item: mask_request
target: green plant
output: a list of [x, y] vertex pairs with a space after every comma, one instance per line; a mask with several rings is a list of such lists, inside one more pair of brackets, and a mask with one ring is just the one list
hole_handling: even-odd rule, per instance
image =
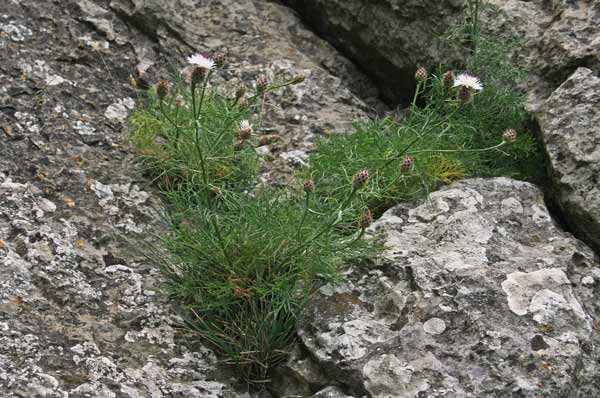
[[[266, 187], [257, 184], [257, 176], [262, 160], [255, 150], [256, 146], [268, 144], [279, 137], [260, 134], [265, 98], [270, 92], [290, 84], [300, 83], [303, 78], [297, 77], [279, 84], [270, 84], [264, 76], [257, 78], [255, 94], [248, 96], [240, 89], [231, 98], [210, 87], [210, 79], [215, 70], [210, 59], [196, 54], [189, 59], [195, 63], [186, 79], [178, 78], [172, 83], [162, 79], [150, 90], [133, 115], [131, 140], [138, 149], [140, 161], [162, 190], [168, 207], [172, 233], [163, 239], [172, 259], [161, 266], [168, 277], [166, 292], [185, 304], [187, 325], [226, 357], [226, 362], [236, 366], [245, 380], [255, 383], [267, 382], [269, 369], [284, 357], [294, 334], [296, 322], [306, 302], [320, 285], [338, 280], [337, 267], [341, 262], [371, 252], [375, 245], [360, 239], [368, 224], [363, 217], [357, 226], [359, 213], [346, 206], [366, 184], [365, 172], [359, 173], [352, 184], [350, 177], [346, 182], [342, 201], [333, 211], [320, 213], [314, 211], [313, 206], [319, 199], [310, 180], [289, 189]], [[355, 218], [353, 237], [337, 234], [337, 226], [342, 218]], [[258, 121], [256, 131], [249, 120], [254, 114]]]
[[[359, 169], [367, 167], [372, 171], [372, 184], [356, 199], [366, 203], [377, 215], [396, 203], [426, 195], [440, 186], [464, 177], [507, 176], [541, 182], [544, 177], [543, 160], [539, 146], [532, 132], [528, 131], [529, 119], [524, 107], [524, 98], [518, 87], [524, 72], [511, 63], [509, 56], [513, 43], [509, 41], [500, 42], [481, 35], [479, 24], [479, 13], [483, 6], [479, 0], [470, 0], [466, 11], [470, 23], [461, 27], [471, 39], [472, 50], [464, 71], [459, 73], [442, 66], [432, 75], [420, 67], [416, 74], [417, 88], [407, 116], [400, 121], [387, 118], [358, 123], [353, 135], [335, 135], [319, 142], [317, 150], [309, 159], [310, 168], [305, 171], [305, 176], [314, 178], [326, 200], [319, 204], [322, 212], [341, 202], [339, 182]], [[518, 130], [518, 138], [506, 140], [502, 134], [509, 129]], [[414, 165], [403, 169], [404, 156], [410, 157]]]

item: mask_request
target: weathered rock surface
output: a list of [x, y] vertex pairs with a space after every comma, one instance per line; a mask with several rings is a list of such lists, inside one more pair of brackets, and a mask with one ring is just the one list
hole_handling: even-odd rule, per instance
[[448, 59], [456, 59], [458, 55], [440, 40], [450, 24], [462, 16], [464, 0], [446, 0], [430, 2], [419, 0], [388, 0], [367, 2], [360, 0], [283, 0], [299, 12], [315, 30], [361, 66], [374, 78], [385, 98], [391, 103], [408, 103], [415, 88], [414, 73], [418, 65], [433, 67]]
[[489, 33], [503, 37], [513, 37], [519, 42], [515, 52], [515, 60], [530, 72], [528, 85], [529, 95], [528, 107], [535, 111], [543, 101], [579, 67], [591, 68], [598, 76], [600, 72], [600, 0], [551, 1], [537, 0], [532, 1], [516, 0], [488, 0], [489, 3], [495, 5], [500, 12], [492, 11], [484, 15], [483, 28]]
[[554, 186], [555, 200], [564, 214], [564, 219], [572, 230], [576, 232], [600, 252], [600, 79], [591, 69], [579, 68], [544, 103], [536, 115], [542, 132], [542, 137], [549, 159], [550, 172]]
[[[304, 346], [324, 374], [347, 394], [380, 398], [447, 397], [590, 397], [600, 393], [600, 268], [589, 248], [556, 226], [545, 207], [542, 194], [534, 185], [504, 178], [466, 180], [433, 193], [427, 201], [413, 206], [403, 205], [390, 209], [371, 228], [371, 235], [382, 239], [387, 248], [379, 263], [372, 265], [356, 266], [347, 273], [347, 282], [334, 288], [323, 287], [309, 309], [299, 333]], [[300, 366], [287, 365], [300, 370], [308, 368], [305, 363]]]
[[363, 77], [321, 40], [303, 28], [296, 17], [283, 7], [260, 1], [212, 1], [200, 8], [194, 1], [2, 0], [0, 8], [0, 246], [0, 397], [5, 398], [159, 398], [228, 397], [241, 396], [231, 389], [213, 354], [180, 328], [181, 321], [159, 290], [162, 281], [159, 268], [140, 251], [158, 259], [152, 250], [152, 234], [164, 232], [157, 197], [132, 163], [132, 155], [126, 144], [126, 119], [137, 95], [128, 82], [133, 69], [144, 70], [148, 83], [169, 73], [168, 63], [182, 63], [183, 56], [193, 51], [229, 47], [231, 56], [230, 68], [220, 77], [234, 87], [241, 81], [248, 82], [261, 73], [307, 74], [306, 83], [286, 90], [268, 100], [269, 125], [287, 138], [279, 150], [308, 149], [311, 135], [327, 129], [344, 130], [353, 117], [365, 115], [368, 108], [343, 82]]
[[[457, 56], [440, 39], [450, 24], [459, 20], [466, 2], [462, 0], [448, 0], [433, 2], [388, 0], [372, 2], [357, 0], [284, 0], [294, 8], [320, 33], [374, 76], [388, 100], [402, 101], [413, 85], [413, 75], [418, 65], [436, 66], [440, 63], [451, 63]], [[517, 62], [530, 71], [529, 90], [529, 106], [534, 109], [578, 67], [585, 66], [600, 74], [600, 0], [555, 1], [537, 0], [486, 0], [485, 4], [492, 4], [494, 8], [483, 7], [481, 27], [485, 33], [498, 37], [515, 38], [519, 41], [515, 53]]]

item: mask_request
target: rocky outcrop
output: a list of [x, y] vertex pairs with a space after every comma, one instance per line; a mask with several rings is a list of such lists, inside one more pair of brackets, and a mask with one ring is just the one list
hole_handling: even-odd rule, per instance
[[[195, 7], [196, 1], [67, 0], [58, 2], [29, 0], [3, 0], [0, 15], [0, 252], [0, 396], [4, 398], [64, 398], [69, 397], [120, 398], [198, 398], [246, 396], [232, 390], [213, 353], [180, 328], [182, 322], [161, 291], [160, 260], [154, 236], [166, 233], [157, 196], [132, 162], [133, 155], [127, 146], [125, 125], [137, 97], [128, 80], [135, 69], [143, 73], [140, 85], [168, 75], [191, 51], [230, 48], [230, 65], [221, 76], [222, 90], [234, 90], [242, 81], [250, 83], [257, 74], [307, 75], [306, 82], [267, 99], [268, 127], [281, 133], [287, 141], [271, 154], [310, 147], [310, 137], [328, 129], [344, 130], [354, 118], [364, 116], [369, 108], [355, 95], [364, 77], [326, 44], [305, 29], [285, 7], [260, 1], [212, 1], [205, 7]], [[359, 81], [350, 91], [344, 81]]]
[[[426, 201], [413, 205], [401, 205], [387, 211], [371, 228], [371, 238], [380, 239], [387, 247], [380, 262], [355, 266], [346, 273], [347, 281], [338, 287], [323, 287], [307, 312], [299, 333], [304, 347], [312, 361], [343, 394], [378, 398], [449, 397], [586, 397], [600, 394], [600, 384], [597, 375], [600, 370], [600, 267], [589, 248], [558, 228], [547, 211], [540, 190], [528, 183], [503, 178], [466, 180], [433, 193]], [[289, 361], [289, 371], [315, 388], [325, 388], [323, 381], [313, 377], [306, 359]]]
[[367, 2], [360, 0], [284, 0], [284, 2], [298, 11], [311, 27], [366, 70], [374, 79], [387, 101], [391, 103], [407, 103], [411, 100], [415, 85], [414, 73], [418, 65], [434, 67], [448, 59], [456, 59], [459, 55], [442, 42], [442, 37], [449, 25], [462, 16], [464, 0], [447, 0], [431, 2], [416, 0], [388, 0]]
[[600, 251], [600, 78], [594, 75], [594, 71], [584, 68], [580, 68], [565, 81], [543, 104], [537, 115], [542, 134], [542, 138], [548, 155], [550, 171], [554, 188], [554, 199], [564, 215], [564, 219], [571, 229], [593, 246], [596, 250]]
[[[433, 2], [388, 0], [372, 2], [357, 0], [284, 0], [287, 4], [296, 9], [315, 30], [363, 67], [377, 81], [386, 99], [392, 102], [406, 102], [414, 85], [413, 75], [418, 65], [435, 67], [441, 63], [450, 64], [457, 60], [459, 55], [441, 40], [450, 25], [461, 20], [466, 0], [448, 0]], [[516, 39], [515, 60], [530, 72], [527, 88], [529, 92], [529, 106], [533, 110], [578, 67], [583, 66], [600, 73], [600, 0], [557, 1], [485, 0], [485, 4], [493, 7], [482, 7], [481, 27], [484, 33], [496, 37]]]
[[579, 67], [586, 67], [595, 71], [596, 75], [600, 74], [600, 0], [551, 1], [537, 0], [533, 1], [513, 0], [486, 0], [496, 8], [487, 10], [483, 17], [484, 21], [482, 25], [488, 34], [516, 39], [515, 61], [530, 72], [527, 87], [529, 94], [528, 107], [534, 112], [547, 97]]

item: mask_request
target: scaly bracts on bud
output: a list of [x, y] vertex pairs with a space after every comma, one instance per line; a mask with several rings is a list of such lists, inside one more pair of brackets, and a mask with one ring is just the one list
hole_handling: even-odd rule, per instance
[[368, 181], [369, 177], [369, 173], [368, 169], [364, 169], [359, 171], [353, 176], [353, 182], [352, 180], [353, 188], [356, 190], [360, 189], [364, 187]]
[[263, 74], [264, 75], [260, 75], [256, 80], [256, 90], [260, 93], [264, 92], [267, 89], [269, 81], [268, 80], [267, 76]]
[[303, 183], [303, 189], [305, 193], [309, 194], [314, 192], [315, 188], [314, 180], [310, 179], [305, 179]]
[[518, 136], [518, 134], [516, 130], [514, 129], [508, 129], [506, 130], [505, 130], [502, 137], [505, 142], [509, 143], [513, 143], [517, 140]]
[[164, 79], [160, 79], [156, 86], [156, 93], [159, 100], [163, 100], [169, 93], [170, 89], [170, 82]]
[[427, 69], [423, 67], [419, 67], [416, 71], [415, 74], [415, 78], [417, 81], [418, 82], [423, 82], [427, 80], [428, 78], [428, 73]]
[[359, 228], [363, 230], [367, 228], [371, 225], [373, 221], [373, 217], [371, 212], [369, 209], [365, 209], [362, 213], [359, 220]]
[[405, 156], [401, 163], [400, 168], [401, 171], [404, 172], [411, 170], [414, 165], [414, 160], [411, 156], [407, 155], [408, 156]]

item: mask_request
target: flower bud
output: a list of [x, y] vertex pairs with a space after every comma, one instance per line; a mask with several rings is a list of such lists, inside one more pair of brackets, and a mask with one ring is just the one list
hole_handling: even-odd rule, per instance
[[268, 80], [267, 76], [263, 74], [264, 75], [260, 75], [256, 80], [256, 88], [258, 92], [263, 92], [267, 89], [268, 85]]
[[415, 78], [418, 82], [422, 82], [426, 81], [428, 77], [428, 73], [427, 69], [423, 67], [419, 67], [415, 73]]
[[411, 156], [407, 155], [407, 157], [406, 155], [401, 163], [400, 168], [400, 170], [403, 172], [409, 171], [413, 166], [414, 164], [414, 160]]
[[157, 83], [156, 89], [156, 93], [159, 100], [163, 100], [169, 93], [169, 81], [162, 79]]
[[444, 87], [448, 89], [452, 88], [455, 79], [455, 75], [453, 71], [448, 71], [443, 74], [443, 83]]
[[241, 151], [244, 147], [245, 145], [245, 141], [243, 140], [239, 140], [235, 142], [233, 146], [234, 151], [237, 152]]
[[315, 189], [315, 185], [313, 180], [311, 179], [305, 179], [303, 183], [303, 189], [305, 193], [313, 193]]
[[505, 130], [502, 137], [505, 142], [509, 143], [513, 143], [517, 140], [518, 134], [516, 130], [514, 129], [509, 129]]
[[241, 109], [243, 109], [249, 106], [248, 100], [246, 96], [243, 96], [239, 98], [238, 103], [238, 107]]
[[227, 61], [227, 51], [225, 50], [219, 50], [215, 55], [213, 59], [216, 67], [219, 68], [223, 68], [225, 65]]
[[354, 189], [360, 189], [365, 186], [369, 178], [369, 173], [368, 169], [363, 169], [356, 173], [353, 177], [353, 185]]
[[373, 221], [373, 217], [371, 212], [369, 209], [365, 209], [362, 213], [360, 218], [359, 221], [359, 225], [360, 229], [365, 229], [371, 225]]

